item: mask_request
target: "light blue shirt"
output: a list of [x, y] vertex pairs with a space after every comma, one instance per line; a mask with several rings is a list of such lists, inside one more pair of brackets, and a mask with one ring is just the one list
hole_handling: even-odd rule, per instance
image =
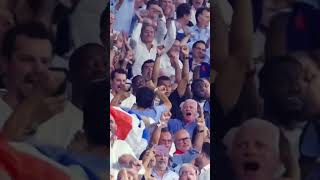
[[193, 44], [197, 41], [202, 40], [206, 43], [210, 37], [210, 29], [209, 27], [203, 28], [200, 29], [196, 24], [195, 26], [191, 27], [190, 30], [191, 36], [190, 38], [190, 42], [188, 42], [189, 48], [191, 49]]
[[181, 129], [183, 129], [187, 130], [190, 136], [191, 137], [192, 137], [194, 129], [198, 126], [197, 125], [195, 121], [187, 124], [182, 121], [183, 120], [175, 119], [170, 119], [168, 123], [168, 128], [170, 132], [174, 135], [175, 133]]
[[152, 108], [148, 108], [142, 111], [134, 109], [129, 110], [134, 113], [139, 115], [140, 116], [150, 117], [156, 121], [157, 122], [159, 122], [160, 118], [162, 114], [163, 113], [168, 111], [167, 107], [163, 104], [158, 106], [153, 106]]
[[114, 0], [111, 3], [110, 11], [114, 12], [115, 16], [115, 19], [114, 30], [121, 32], [122, 31], [129, 33], [131, 25], [132, 20], [135, 14], [134, 11], [134, 0], [124, 0], [124, 1], [120, 7], [119, 10], [116, 10], [115, 7], [118, 2], [118, 0]]
[[176, 173], [168, 169], [167, 170], [165, 174], [164, 174], [162, 178], [156, 174], [158, 173], [153, 169], [152, 172], [152, 174], [150, 174], [158, 180], [177, 180], [179, 179], [179, 175]]
[[200, 153], [196, 150], [192, 148], [193, 149], [190, 149], [183, 154], [174, 154], [172, 158], [173, 164], [173, 168], [178, 167], [178, 165], [185, 164], [183, 163], [188, 163], [192, 162], [198, 155]]

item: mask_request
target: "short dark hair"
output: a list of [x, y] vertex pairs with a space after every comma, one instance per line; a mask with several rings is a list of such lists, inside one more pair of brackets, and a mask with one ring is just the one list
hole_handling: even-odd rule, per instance
[[33, 22], [31, 23], [23, 24], [19, 24], [15, 26], [6, 32], [4, 38], [2, 46], [2, 55], [8, 59], [12, 57], [13, 52], [15, 51], [16, 41], [17, 36], [22, 35], [24, 35], [31, 38], [42, 39], [46, 39], [50, 41], [52, 48], [52, 53], [53, 55], [54, 45], [53, 37], [51, 33], [42, 23]]
[[169, 127], [166, 127], [161, 129], [161, 133], [168, 132], [172, 135], [168, 128]]
[[136, 93], [136, 103], [139, 107], [148, 108], [152, 107], [153, 106], [153, 102], [155, 97], [155, 94], [150, 88], [146, 87], [142, 87], [138, 88], [138, 89]]
[[202, 40], [200, 40], [196, 41], [192, 46], [192, 50], [194, 48], [200, 43], [204, 44], [206, 47], [206, 42]]
[[275, 57], [271, 57], [271, 58], [266, 60], [266, 62], [259, 73], [258, 78], [259, 76], [260, 84], [260, 93], [262, 96], [263, 98], [266, 94], [266, 89], [271, 86], [273, 82], [273, 78], [275, 78], [275, 72], [279, 72], [279, 69], [283, 68], [284, 69], [288, 69], [286, 66], [290, 64], [295, 64], [301, 66], [302, 69], [302, 64], [296, 59], [294, 57], [288, 56], [277, 56]]
[[185, 15], [187, 15], [191, 13], [191, 6], [187, 3], [183, 3], [181, 4], [177, 7], [176, 12], [177, 19], [181, 18]]
[[167, 76], [160, 76], [158, 79], [158, 83], [161, 81], [171, 81], [171, 79]]
[[202, 11], [206, 11], [210, 12], [210, 9], [207, 7], [202, 7], [198, 9], [197, 10], [195, 14], [196, 23], [198, 23], [198, 19], [199, 15], [200, 15], [204, 12]]
[[152, 59], [148, 59], [150, 60], [145, 61], [142, 66], [141, 69], [141, 73], [143, 70], [145, 65], [150, 63], [154, 63], [156, 62]]
[[146, 5], [146, 9], [150, 9], [148, 8], [152, 5], [158, 5], [159, 7], [159, 2], [155, 0], [151, 0], [149, 1], [148, 1]]
[[111, 80], [114, 80], [115, 76], [116, 73], [121, 74], [125, 74], [127, 77], [127, 72], [123, 69], [116, 69], [112, 71], [111, 76]]
[[108, 107], [108, 96], [109, 96], [106, 92], [108, 91], [108, 87], [107, 79], [99, 81], [90, 84], [85, 97], [83, 112], [83, 128], [85, 132], [87, 140], [90, 144], [97, 145], [108, 145], [108, 133], [106, 133], [107, 127], [107, 123], [108, 115], [107, 111]]
[[194, 94], [195, 89], [200, 83], [204, 83], [204, 80], [200, 78], [198, 79], [193, 80], [193, 81], [191, 85], [191, 90]]
[[96, 51], [103, 52], [104, 59], [106, 60], [107, 56], [106, 52], [104, 47], [99, 44], [95, 43], [88, 43], [81, 46], [75, 50], [74, 51], [71, 56], [69, 62], [69, 71], [72, 78], [73, 73], [74, 74], [75, 74], [80, 71], [81, 67], [83, 66], [82, 61], [87, 59], [87, 57], [90, 57], [95, 55]]
[[[206, 6], [206, 0], [203, 0], [203, 2], [202, 6]], [[192, 0], [189, 0], [190, 7], [191, 6], [193, 5]]]

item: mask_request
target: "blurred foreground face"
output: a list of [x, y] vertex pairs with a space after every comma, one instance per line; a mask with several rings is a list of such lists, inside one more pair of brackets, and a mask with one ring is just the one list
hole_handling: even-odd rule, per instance
[[235, 134], [235, 138], [233, 142], [231, 153], [231, 160], [235, 175], [237, 180], [274, 180], [275, 176], [280, 163], [278, 145], [278, 138], [275, 134], [274, 130], [270, 130], [270, 128], [260, 126], [262, 127], [251, 127], [241, 128], [238, 133]]
[[24, 35], [18, 35], [16, 38], [15, 50], [10, 58], [6, 68], [8, 80], [8, 84], [7, 85], [8, 89], [12, 94], [16, 94], [20, 97], [28, 97], [35, 89], [40, 84], [41, 78], [49, 73], [48, 69], [51, 61], [52, 55], [52, 49], [50, 41], [46, 39], [31, 38]]

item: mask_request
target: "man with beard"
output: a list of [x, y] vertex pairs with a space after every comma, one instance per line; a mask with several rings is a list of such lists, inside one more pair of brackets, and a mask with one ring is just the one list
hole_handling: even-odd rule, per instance
[[115, 106], [118, 106], [131, 109], [132, 107], [136, 102], [136, 97], [129, 91], [125, 87], [127, 79], [127, 74], [125, 70], [121, 69], [115, 69], [111, 74], [111, 84], [110, 99], [110, 103]]
[[204, 78], [200, 79], [195, 79], [191, 85], [191, 89], [193, 97], [193, 99], [197, 101], [200, 106], [202, 112], [204, 112], [205, 116], [206, 124], [209, 129], [210, 127], [210, 84], [208, 80]]
[[[235, 180], [300, 180], [300, 170], [297, 157], [295, 157], [290, 149], [289, 141], [281, 134], [280, 129], [268, 121], [257, 119], [251, 119], [246, 121], [237, 129], [236, 129], [230, 144], [229, 145], [229, 154], [234, 174]], [[286, 172], [282, 175], [279, 171], [283, 166]]]
[[304, 112], [308, 112], [307, 107], [307, 96], [309, 84], [309, 79], [307, 78], [301, 62], [292, 57], [286, 56], [284, 57], [274, 57], [266, 62], [259, 75], [260, 81], [260, 93], [264, 100], [264, 118], [274, 123], [283, 129], [285, 134], [291, 143], [295, 153], [298, 157], [299, 138], [302, 132], [302, 130], [307, 120]]
[[154, 167], [152, 172], [152, 176], [162, 180], [178, 180], [178, 175], [170, 169], [169, 160], [169, 149], [168, 149], [162, 145], [155, 147], [155, 156], [156, 162], [155, 167]]
[[2, 130], [9, 140], [25, 141], [28, 137], [34, 144], [46, 144], [55, 145], [61, 147], [66, 147], [70, 142], [76, 132], [82, 128], [82, 113], [69, 102], [64, 107], [65, 99], [64, 95], [56, 95], [59, 84], [55, 79], [48, 69], [52, 60], [53, 52], [53, 46], [51, 36], [47, 29], [42, 24], [34, 23], [29, 24], [17, 25], [8, 31], [3, 42], [3, 54], [6, 59], [4, 63], [6, 78], [6, 85], [8, 92], [4, 95], [0, 101], [1, 118], [0, 122]]

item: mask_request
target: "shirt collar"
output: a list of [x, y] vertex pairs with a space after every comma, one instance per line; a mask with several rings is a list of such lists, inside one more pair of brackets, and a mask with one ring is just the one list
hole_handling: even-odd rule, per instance
[[202, 169], [203, 171], [207, 171], [210, 170], [210, 162], [209, 164], [203, 167]]
[[[201, 29], [199, 29], [201, 28], [197, 26], [199, 25], [196, 25], [194, 26], [195, 30], [200, 32]], [[206, 31], [209, 30], [209, 26], [208, 26], [204, 28]]]
[[[154, 167], [152, 170], [152, 175], [155, 176], [155, 175], [158, 176], [157, 172], [156, 171]], [[165, 172], [164, 175], [164, 176], [169, 173], [169, 168], [167, 167]]]

